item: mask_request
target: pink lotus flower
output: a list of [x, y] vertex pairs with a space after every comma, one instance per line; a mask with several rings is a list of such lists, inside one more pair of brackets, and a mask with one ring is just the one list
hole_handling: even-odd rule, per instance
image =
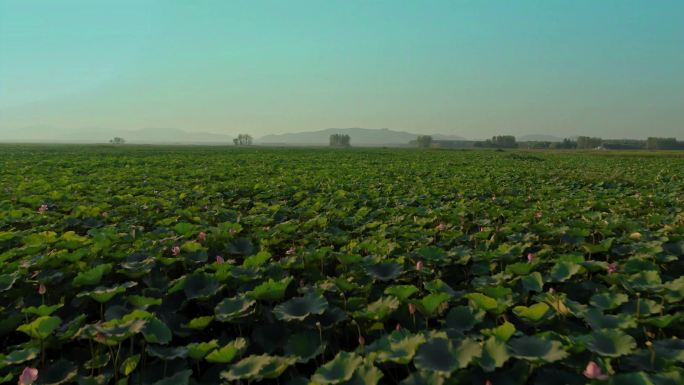
[[603, 372], [599, 365], [597, 365], [594, 361], [590, 361], [587, 365], [586, 369], [583, 372], [584, 376], [590, 379], [595, 379], [604, 380], [608, 378], [608, 375], [604, 373]]
[[442, 222], [438, 224], [437, 229], [439, 231], [444, 231], [446, 228], [447, 227], [445, 223]]
[[416, 265], [416, 269], [417, 271], [421, 271], [422, 270], [424, 266], [423, 262], [419, 260], [420, 261], [417, 261]]
[[40, 204], [42, 205], [38, 208], [37, 212], [42, 215], [43, 214], [45, 214], [49, 209], [47, 204]]
[[361, 335], [359, 335], [358, 340], [359, 345], [363, 347], [365, 344], [365, 338]]
[[177, 256], [179, 255], [181, 250], [179, 246], [174, 246], [171, 251], [171, 252], [173, 256]]
[[415, 313], [416, 309], [414, 304], [413, 303], [409, 303], [408, 306], [408, 310], [411, 315], [413, 315]]
[[401, 326], [400, 323], [397, 323], [395, 327], [396, 332], [397, 331], [400, 331], [401, 330]]
[[19, 378], [18, 385], [30, 385], [34, 383], [37, 379], [38, 377], [38, 369], [29, 367], [25, 367]]
[[38, 289], [38, 291], [39, 295], [43, 295], [45, 294], [47, 290], [45, 285], [42, 283], [40, 283]]
[[218, 255], [217, 255], [215, 259], [217, 264], [221, 264], [225, 262], [224, 258], [222, 256]]
[[295, 249], [294, 247], [290, 247], [286, 252], [286, 255], [291, 255], [295, 253]]
[[528, 263], [532, 263], [533, 262], [535, 258], [535, 254], [530, 252], [527, 255], [527, 259]]
[[616, 262], [615, 262], [608, 264], [607, 268], [607, 272], [610, 274], [614, 273], [618, 270], [617, 269], [618, 266]]
[[198, 234], [198, 239], [200, 242], [204, 242], [206, 239], [206, 233], [203, 231]]

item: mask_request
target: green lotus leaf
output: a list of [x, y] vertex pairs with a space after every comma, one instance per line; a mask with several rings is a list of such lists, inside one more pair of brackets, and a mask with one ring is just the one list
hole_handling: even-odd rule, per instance
[[528, 307], [524, 306], [517, 306], [513, 308], [513, 313], [517, 316], [526, 320], [534, 322], [538, 322], [545, 318], [549, 314], [550, 308], [546, 303], [541, 302]]
[[587, 347], [589, 350], [602, 356], [611, 357], [617, 357], [631, 353], [636, 347], [636, 342], [633, 337], [617, 330], [600, 330], [592, 333], [588, 338], [587, 343]]
[[504, 322], [504, 323], [494, 328], [488, 329], [481, 329], [481, 333], [486, 336], [494, 337], [500, 341], [505, 342], [509, 340], [512, 337], [516, 330], [515, 326], [507, 321]]
[[430, 316], [435, 314], [439, 308], [441, 304], [450, 299], [451, 295], [444, 293], [432, 293], [419, 300], [416, 304], [419, 311], [424, 314]]
[[662, 289], [662, 280], [660, 275], [658, 271], [642, 271], [638, 273], [630, 276], [623, 283], [628, 287], [635, 291], [654, 291]]
[[40, 349], [31, 347], [25, 349], [15, 350], [5, 356], [4, 357], [0, 356], [0, 364], [4, 363], [6, 365], [15, 365], [20, 364], [24, 362], [32, 360], [36, 358], [40, 352]]
[[[655, 301], [650, 299], [642, 298], [638, 300], [631, 300], [622, 306], [621, 310], [626, 313], [631, 313], [637, 317], [646, 316], [653, 314], [662, 314], [663, 306]], [[638, 308], [636, 307], [638, 302]]]
[[118, 294], [123, 293], [128, 289], [133, 287], [138, 284], [135, 282], [125, 282], [125, 283], [118, 285], [110, 287], [98, 287], [90, 291], [82, 292], [77, 295], [77, 297], [83, 297], [87, 296], [100, 303], [104, 303], [109, 301]]
[[[147, 345], [146, 351], [150, 356], [159, 358], [163, 360], [171, 360], [188, 357], [188, 349], [184, 346], [169, 347], [158, 345], [151, 344], [153, 345]], [[215, 347], [212, 347], [207, 349], [210, 350]], [[203, 356], [199, 358], [200, 360]]]
[[381, 298], [374, 302], [370, 304], [365, 308], [361, 310], [354, 313], [355, 318], [356, 317], [378, 321], [386, 319], [392, 312], [398, 308], [400, 304], [399, 300], [395, 297], [390, 296], [386, 296]]
[[553, 267], [550, 272], [550, 282], [562, 282], [566, 281], [579, 272], [583, 268], [580, 264], [572, 262], [557, 262]]
[[318, 332], [306, 330], [302, 332], [290, 335], [285, 346], [285, 355], [297, 357], [297, 362], [307, 362], [324, 352], [326, 345], [324, 340], [322, 344]]
[[427, 246], [421, 248], [417, 250], [417, 254], [421, 256], [424, 260], [428, 261], [437, 262], [442, 260], [447, 257], [447, 253], [442, 249], [438, 247], [431, 246]]
[[535, 265], [530, 263], [520, 262], [508, 265], [505, 269], [507, 273], [516, 275], [525, 276], [529, 274], [534, 269]]
[[78, 372], [78, 368], [74, 363], [61, 359], [60, 360], [53, 362], [47, 369], [40, 372], [40, 385], [55, 385], [72, 383], [72, 382], [76, 377]]
[[123, 322], [111, 322], [100, 324], [92, 325], [92, 332], [90, 337], [95, 339], [96, 333], [100, 333], [108, 339], [104, 343], [108, 345], [114, 346], [123, 341], [142, 331], [148, 321], [139, 319], [133, 319]]
[[207, 274], [199, 273], [201, 274], [191, 274], [186, 277], [183, 289], [188, 299], [206, 299], [216, 294], [220, 287], [219, 281], [213, 277]]
[[28, 335], [32, 338], [43, 340], [52, 334], [60, 325], [62, 321], [61, 318], [54, 316], [42, 316], [27, 324], [23, 324], [16, 329]]
[[110, 353], [106, 352], [101, 354], [100, 354], [93, 357], [89, 360], [84, 363], [83, 367], [89, 370], [101, 368], [107, 366], [111, 359]]
[[562, 349], [562, 345], [560, 342], [539, 337], [533, 336], [525, 336], [510, 340], [508, 343], [508, 351], [511, 356], [530, 361], [535, 361], [552, 362], [560, 360], [567, 357], [568, 353]]
[[684, 340], [671, 338], [673, 339], [658, 340], [653, 342], [653, 347], [658, 357], [670, 361], [676, 361], [684, 364]]
[[475, 310], [468, 306], [457, 306], [450, 309], [446, 316], [445, 321], [446, 326], [457, 331], [464, 332], [472, 329], [475, 325], [483, 320], [485, 312], [479, 309]]
[[443, 385], [445, 381], [445, 377], [435, 372], [420, 371], [413, 372], [398, 384], [402, 385]]
[[469, 338], [467, 338], [457, 341], [452, 341], [455, 347], [454, 352], [458, 366], [461, 369], [466, 367], [476, 358], [481, 357], [483, 349], [479, 342]]
[[172, 335], [171, 331], [165, 323], [160, 320], [156, 318], [152, 318], [146, 322], [146, 324], [142, 330], [143, 335], [145, 339], [148, 343], [153, 343], [160, 344], [164, 345], [169, 343], [172, 339]]
[[497, 314], [501, 313], [503, 311], [497, 300], [481, 293], [469, 293], [464, 296], [470, 300], [474, 307], [490, 313]]
[[367, 364], [360, 365], [354, 372], [350, 380], [344, 382], [345, 385], [377, 385], [380, 380], [383, 376], [383, 372], [371, 364], [365, 363]]
[[188, 322], [185, 326], [186, 327], [190, 329], [198, 330], [202, 330], [206, 328], [213, 320], [215, 316], [201, 316], [203, 317], [198, 317], [194, 318]]
[[248, 314], [253, 310], [252, 308], [256, 302], [243, 296], [237, 296], [239, 297], [227, 298], [221, 301], [214, 309], [216, 317], [216, 319], [222, 322], [227, 322], [237, 318], [242, 317]]
[[132, 305], [138, 308], [145, 309], [151, 306], [158, 306], [162, 304], [162, 298], [147, 297], [138, 295], [130, 295], [126, 298]]
[[419, 347], [414, 359], [414, 364], [417, 369], [436, 372], [448, 376], [460, 366], [459, 360], [451, 343], [447, 339], [435, 338], [426, 342]]
[[318, 368], [311, 378], [311, 382], [318, 385], [335, 384], [339, 384], [344, 382], [350, 380], [356, 370], [363, 363], [363, 358], [353, 353], [349, 353], [341, 350], [332, 360], [323, 365]]
[[420, 290], [418, 288], [412, 285], [395, 285], [387, 287], [384, 291], [384, 294], [396, 297], [401, 301], [405, 301], [414, 294]]
[[612, 377], [608, 383], [610, 385], [661, 385], [654, 382], [648, 374], [644, 372], [634, 372], [632, 373], [619, 373]]
[[108, 273], [112, 270], [113, 264], [101, 264], [89, 270], [80, 273], [73, 279], [72, 284], [75, 287], [94, 285], [96, 285], [100, 283], [102, 279], [103, 275]]
[[656, 316], [647, 318], [643, 318], [639, 319], [639, 323], [643, 323], [660, 328], [666, 328], [674, 322], [680, 321], [682, 317], [680, 314], [668, 314], [670, 315]]
[[256, 254], [248, 257], [244, 259], [242, 266], [247, 267], [258, 267], [262, 266], [268, 262], [271, 257], [271, 254], [265, 251], [261, 251]]
[[112, 375], [108, 373], [98, 375], [94, 376], [79, 376], [77, 382], [78, 380], [78, 385], [105, 385], [109, 384], [111, 379]]
[[213, 351], [205, 356], [205, 361], [213, 363], [230, 363], [246, 349], [247, 343], [246, 339], [242, 338], [237, 338], [224, 346]]
[[228, 381], [247, 380], [252, 380], [259, 381], [263, 379], [267, 379], [276, 378], [290, 366], [295, 363], [295, 359], [291, 357], [285, 357], [265, 355], [252, 355], [247, 357], [232, 365], [228, 371], [221, 372], [221, 378]]
[[445, 293], [451, 296], [457, 296], [458, 293], [451, 288], [450, 286], [440, 279], [437, 278], [431, 281], [424, 283], [424, 288], [432, 293]]
[[389, 335], [384, 336], [369, 347], [369, 350], [374, 352], [376, 355], [375, 361], [380, 362], [394, 362], [403, 365], [409, 364], [414, 357], [418, 347], [426, 341], [425, 335], [421, 334], [407, 335], [401, 332], [394, 332]]
[[192, 375], [192, 370], [185, 370], [178, 372], [171, 376], [160, 380], [153, 383], [152, 385], [189, 385], [189, 380]]
[[38, 307], [33, 307], [33, 306], [22, 309], [22, 313], [28, 314], [32, 314], [40, 316], [49, 316], [57, 310], [63, 307], [63, 303], [50, 306], [46, 305], [42, 305]]
[[278, 281], [271, 279], [258, 285], [252, 290], [246, 293], [247, 296], [255, 300], [271, 302], [280, 300], [285, 297], [285, 292], [287, 288], [293, 280], [293, 276], [289, 276]]
[[521, 278], [522, 285], [525, 292], [543, 292], [543, 280], [542, 275], [538, 272], [534, 272]]
[[626, 294], [617, 292], [619, 293], [604, 293], [594, 294], [590, 299], [589, 303], [593, 306], [601, 310], [610, 310], [615, 308], [627, 302], [629, 298]]
[[125, 376], [128, 376], [136, 369], [141, 357], [141, 355], [140, 354], [136, 354], [126, 358], [121, 364], [119, 370], [119, 372]]
[[16, 273], [11, 273], [13, 274], [0, 274], [0, 292], [3, 292], [8, 290], [11, 289], [14, 284], [19, 277], [20, 276]]
[[623, 313], [616, 315], [605, 315], [600, 311], [596, 309], [590, 309], [582, 315], [583, 317], [593, 330], [608, 329], [628, 329], [636, 327], [636, 320], [631, 316], [629, 314]]
[[480, 361], [480, 365], [485, 372], [491, 372], [498, 368], [500, 368], [507, 362], [510, 357], [507, 350], [505, 342], [495, 337], [491, 337], [486, 340], [484, 344]]
[[192, 234], [195, 230], [197, 226], [193, 224], [185, 222], [178, 222], [173, 228], [174, 231], [179, 234], [184, 236], [188, 236]]
[[401, 274], [402, 270], [401, 266], [399, 264], [392, 262], [382, 263], [367, 267], [366, 269], [369, 274], [380, 281], [384, 281], [383, 282], [391, 280], [397, 277]]
[[296, 320], [300, 321], [313, 314], [323, 314], [329, 304], [323, 296], [310, 292], [302, 297], [296, 297], [278, 305], [272, 310], [277, 319], [287, 321], [292, 321]]
[[219, 346], [217, 340], [210, 340], [212, 341], [196, 343], [191, 343], [186, 346], [188, 356], [194, 360], [198, 361], [205, 357], [208, 354]]

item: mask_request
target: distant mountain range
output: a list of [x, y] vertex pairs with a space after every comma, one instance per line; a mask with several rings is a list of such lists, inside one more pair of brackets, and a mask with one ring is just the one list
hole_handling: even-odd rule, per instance
[[[418, 134], [401, 131], [397, 131], [385, 128], [379, 129], [357, 128], [330, 128], [325, 130], [292, 133], [273, 135], [266, 135], [256, 140], [257, 144], [288, 145], [328, 145], [330, 135], [335, 134], [345, 134], [350, 136], [351, 146], [407, 145], [410, 141], [415, 140], [418, 136], [424, 134]], [[465, 140], [465, 138], [454, 135], [432, 134], [434, 140]]]
[[[99, 128], [66, 131], [49, 127], [28, 127], [20, 130], [0, 131], [0, 142], [41, 142], [64, 143], [106, 143], [114, 137], [123, 137], [128, 143], [171, 144], [232, 144], [236, 135], [204, 132], [189, 132], [175, 128], [145, 128], [137, 130], [107, 130]], [[405, 146], [422, 134], [394, 130], [386, 128], [379, 129], [359, 128], [329, 128], [324, 130], [268, 135], [255, 139], [255, 144], [266, 145], [311, 146], [325, 146], [329, 144], [329, 137], [333, 134], [345, 134], [350, 136], [352, 146]], [[550, 135], [535, 134], [518, 136], [517, 141], [540, 141], [561, 142], [562, 138]], [[458, 135], [438, 134], [431, 134], [434, 140], [469, 140]]]

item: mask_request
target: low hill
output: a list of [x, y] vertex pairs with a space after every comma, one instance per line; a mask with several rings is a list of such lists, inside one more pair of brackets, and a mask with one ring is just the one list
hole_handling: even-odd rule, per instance
[[[267, 135], [255, 140], [259, 144], [307, 145], [328, 145], [330, 135], [335, 134], [345, 134], [350, 136], [352, 146], [408, 145], [409, 142], [416, 139], [420, 134], [411, 133], [402, 131], [397, 131], [385, 128], [379, 129], [357, 128], [330, 128], [324, 130], [282, 134], [274, 135]], [[441, 140], [463, 140], [464, 138], [453, 135], [434, 134], [432, 139]]]

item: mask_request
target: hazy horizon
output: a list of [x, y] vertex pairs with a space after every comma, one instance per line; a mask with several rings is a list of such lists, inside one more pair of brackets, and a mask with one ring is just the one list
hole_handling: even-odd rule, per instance
[[21, 131], [38, 141], [43, 134], [26, 129], [34, 126], [54, 135], [84, 131], [135, 130], [156, 127], [229, 135], [245, 132], [257, 136], [350, 127], [383, 128], [420, 134], [444, 134], [479, 139], [501, 134], [567, 137], [580, 135], [641, 139], [651, 136], [684, 137], [684, 3], [680, 1], [471, 1], [439, 1], [410, 3], [345, 1], [250, 2], [118, 1], [84, 1], [6, 0], [0, 3], [0, 140]]

